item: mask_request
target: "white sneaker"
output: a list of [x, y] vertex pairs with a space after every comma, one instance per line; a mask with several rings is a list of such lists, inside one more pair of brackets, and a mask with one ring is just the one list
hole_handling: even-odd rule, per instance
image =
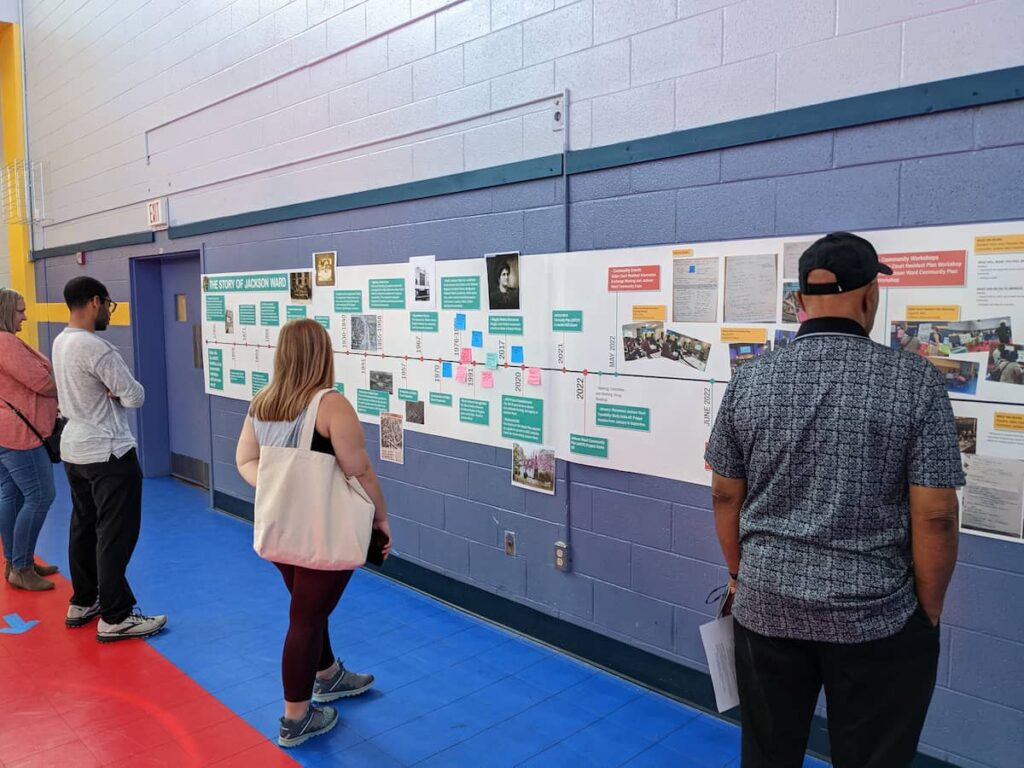
[[101, 618], [97, 628], [97, 641], [102, 642], [113, 642], [126, 639], [151, 637], [162, 630], [166, 624], [168, 618], [164, 615], [154, 616], [145, 616], [135, 612], [118, 624], [109, 624]]
[[69, 628], [79, 628], [84, 626], [100, 614], [100, 606], [98, 598], [91, 607], [82, 607], [74, 605], [69, 605], [65, 621], [65, 626]]

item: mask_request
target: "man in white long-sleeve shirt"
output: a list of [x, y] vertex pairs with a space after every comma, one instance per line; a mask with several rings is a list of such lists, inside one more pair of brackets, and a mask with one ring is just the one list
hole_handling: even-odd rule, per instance
[[116, 306], [104, 285], [92, 277], [74, 277], [64, 288], [64, 297], [70, 311], [70, 325], [54, 340], [52, 354], [61, 413], [69, 419], [61, 438], [61, 454], [69, 483], [73, 505], [69, 545], [70, 570], [74, 589], [65, 623], [70, 628], [83, 627], [98, 615], [97, 639], [102, 642], [147, 637], [160, 631], [166, 623], [166, 616], [145, 616], [133, 611], [136, 601], [126, 578], [126, 570], [137, 542], [141, 523], [142, 475], [136, 453], [136, 442], [128, 424], [126, 408], [139, 408], [144, 402], [144, 387], [135, 380], [116, 347], [95, 334], [106, 329]]

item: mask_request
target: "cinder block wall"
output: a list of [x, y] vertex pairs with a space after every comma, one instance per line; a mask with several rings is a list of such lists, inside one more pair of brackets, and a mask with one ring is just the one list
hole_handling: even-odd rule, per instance
[[[558, 462], [558, 493], [550, 498], [510, 487], [507, 450], [409, 433], [405, 465], [378, 464], [393, 517], [399, 556], [691, 667], [706, 670], [697, 627], [711, 615], [704, 596], [724, 579], [706, 487]], [[572, 250], [817, 232], [841, 228], [864, 229], [1024, 218], [1024, 103], [1020, 101], [601, 171], [569, 178], [569, 246]], [[204, 246], [209, 272], [307, 266], [313, 250], [336, 249], [345, 263], [401, 261], [428, 252], [443, 258], [471, 258], [496, 249], [521, 248], [525, 255], [566, 249], [564, 182], [557, 178], [209, 235], [201, 240], [172, 242], [176, 252]], [[965, 535], [943, 625], [939, 682], [921, 749], [959, 765], [1018, 768], [1024, 752], [1024, 555], [1020, 545]], [[253, 498], [233, 467], [234, 445], [245, 410], [244, 403], [213, 397], [214, 481], [218, 491], [244, 499]], [[159, 244], [107, 252], [87, 268], [112, 286], [114, 300], [127, 299], [127, 257], [153, 254]], [[41, 300], [58, 301], [61, 282], [80, 269], [66, 256], [37, 264]], [[567, 575], [553, 570], [553, 542], [570, 536], [575, 570]], [[499, 540], [504, 529], [518, 533], [518, 556], [507, 558]], [[367, 426], [371, 454], [376, 453], [376, 428]]]

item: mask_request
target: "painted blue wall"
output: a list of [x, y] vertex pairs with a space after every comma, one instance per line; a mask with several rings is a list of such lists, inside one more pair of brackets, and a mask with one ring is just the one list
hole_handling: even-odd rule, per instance
[[[419, 563], [694, 668], [706, 669], [697, 628], [710, 614], [703, 598], [724, 579], [707, 488], [559, 462], [559, 488], [554, 498], [527, 493], [508, 485], [508, 451], [431, 436], [408, 434], [405, 465], [377, 464], [392, 513], [398, 553]], [[1024, 217], [1024, 100], [635, 165], [569, 177], [569, 247], [574, 250], [858, 229], [947, 224]], [[566, 249], [564, 181], [550, 179], [205, 236], [208, 272], [308, 266], [313, 250], [336, 249], [343, 263], [383, 263], [432, 252], [440, 259], [474, 257], [499, 249], [521, 249], [525, 255]], [[942, 630], [943, 652], [937, 688], [921, 749], [963, 766], [1019, 767], [1024, 757], [1024, 546], [964, 535]], [[213, 397], [214, 488], [246, 500], [253, 496], [233, 468], [234, 445], [246, 407], [243, 403]], [[154, 247], [138, 246], [108, 253], [85, 268], [114, 286], [127, 277], [126, 257], [153, 253]], [[78, 268], [65, 256], [38, 265], [40, 292], [51, 301], [59, 301], [59, 283]], [[551, 566], [553, 542], [568, 534], [573, 545], [574, 573], [560, 574]], [[518, 533], [518, 557], [505, 557], [498, 540], [503, 529]], [[367, 427], [370, 455], [376, 455], [377, 429]], [[198, 241], [175, 241], [175, 250], [200, 246]]]

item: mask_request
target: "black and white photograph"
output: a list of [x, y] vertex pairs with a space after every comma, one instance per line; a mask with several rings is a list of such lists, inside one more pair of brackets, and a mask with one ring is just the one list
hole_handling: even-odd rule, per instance
[[313, 254], [314, 267], [317, 287], [333, 287], [336, 283], [336, 261], [337, 253], [333, 252], [319, 252]]
[[310, 272], [305, 271], [299, 272], [291, 272], [289, 277], [290, 293], [290, 298], [294, 301], [309, 301], [312, 297], [312, 289]]
[[411, 274], [410, 284], [411, 288], [411, 306], [420, 309], [434, 309], [436, 300], [435, 281], [435, 256], [427, 256], [413, 257], [409, 259]]
[[520, 291], [519, 252], [486, 254], [489, 303], [489, 309], [494, 310], [520, 310]]
[[404, 463], [404, 438], [403, 419], [400, 414], [388, 413], [381, 413], [380, 418], [380, 460], [401, 464]]
[[425, 424], [425, 407], [423, 401], [406, 401], [406, 422], [421, 425]]
[[963, 454], [975, 454], [977, 447], [977, 418], [967, 417], [955, 417], [960, 452]]
[[634, 323], [623, 325], [622, 330], [624, 359], [628, 362], [643, 359], [651, 359], [662, 356], [662, 347], [666, 339], [664, 323], [660, 322], [648, 322], [646, 323]]
[[380, 318], [376, 315], [351, 315], [351, 339], [350, 346], [352, 351], [378, 352], [381, 327]]
[[234, 334], [234, 309], [225, 309], [225, 334]]
[[393, 395], [393, 375], [391, 372], [377, 371], [370, 371], [370, 390], [387, 392]]

